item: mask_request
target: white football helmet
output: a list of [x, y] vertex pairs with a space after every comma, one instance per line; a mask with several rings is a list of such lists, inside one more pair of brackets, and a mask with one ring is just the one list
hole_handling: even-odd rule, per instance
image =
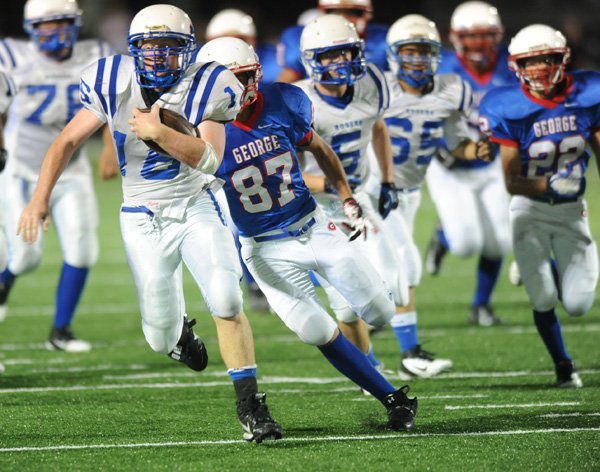
[[201, 62], [208, 62], [215, 61], [221, 63], [235, 74], [244, 86], [244, 92], [242, 98], [242, 107], [246, 107], [256, 101], [259, 83], [262, 78], [261, 66], [257, 55], [254, 49], [251, 45], [239, 38], [233, 37], [221, 37], [212, 40], [205, 44], [198, 53], [197, 60]]
[[[340, 14], [354, 23], [359, 34], [362, 35], [365, 30], [367, 22], [371, 20], [373, 10], [371, 0], [319, 0], [318, 7], [326, 13], [331, 13]], [[352, 18], [344, 15], [344, 11], [355, 11], [357, 15], [352, 15]]]
[[237, 9], [225, 9], [216, 14], [210, 21], [207, 26], [206, 33], [206, 40], [209, 41], [218, 37], [227, 36], [240, 37], [248, 42], [249, 39], [253, 41], [256, 37], [256, 28], [252, 17]]
[[[388, 62], [390, 69], [398, 78], [403, 80], [413, 87], [420, 87], [426, 84], [436, 72], [441, 59], [440, 53], [441, 49], [441, 42], [439, 33], [434, 22], [419, 14], [411, 14], [400, 18], [391, 26], [387, 34], [388, 54]], [[412, 55], [402, 55], [398, 53], [399, 48], [407, 44], [424, 45], [429, 46], [429, 54]]]
[[[28, 0], [25, 5], [24, 12], [24, 21], [23, 26], [25, 30], [36, 44], [39, 49], [52, 55], [56, 55], [66, 48], [72, 48], [77, 39], [79, 29], [82, 23], [82, 12], [79, 8], [76, 0]], [[46, 30], [39, 32], [36, 27], [39, 23], [59, 20], [70, 20], [70, 24], [51, 30]]]
[[488, 3], [477, 1], [469, 1], [459, 5], [454, 11], [451, 18], [450, 33], [450, 40], [459, 56], [476, 63], [487, 65], [493, 63], [497, 55], [497, 48], [503, 37], [504, 29], [497, 9]]
[[[524, 86], [531, 90], [547, 93], [557, 84], [563, 80], [565, 68], [570, 60], [570, 50], [567, 46], [566, 39], [562, 33], [549, 26], [541, 24], [534, 24], [521, 29], [510, 42], [509, 49], [509, 67], [515, 71], [517, 76]], [[545, 67], [526, 68], [524, 63], [526, 59], [536, 58], [542, 56], [546, 56]]]
[[[311, 80], [325, 84], [350, 85], [361, 78], [366, 72], [366, 62], [364, 56], [364, 43], [359, 37], [354, 25], [343, 17], [331, 14], [326, 14], [315, 19], [303, 28], [300, 40], [300, 47], [302, 55], [302, 61]], [[320, 60], [320, 55], [335, 50], [345, 50], [351, 53], [351, 60], [334, 61], [324, 66]]]
[[[175, 6], [163, 4], [157, 4], [145, 8], [139, 11], [132, 20], [127, 39], [130, 55], [134, 58], [138, 82], [142, 88], [168, 88], [177, 84], [183, 77], [183, 73], [192, 61], [192, 56], [197, 46], [195, 39], [193, 25], [188, 15], [182, 10]], [[149, 49], [142, 49], [143, 41], [152, 39], [174, 39], [178, 41], [178, 46], [168, 46]], [[169, 65], [169, 57], [178, 55], [178, 64], [174, 67]]]

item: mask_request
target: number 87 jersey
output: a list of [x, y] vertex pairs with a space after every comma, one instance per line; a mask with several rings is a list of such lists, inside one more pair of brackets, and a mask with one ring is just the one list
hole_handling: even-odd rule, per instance
[[589, 154], [586, 148], [590, 135], [600, 127], [600, 73], [579, 70], [567, 76], [563, 93], [556, 96], [551, 100], [538, 99], [519, 86], [502, 87], [489, 92], [484, 98], [480, 106], [480, 126], [482, 131], [491, 135], [491, 140], [505, 146], [520, 148], [521, 175], [532, 179], [548, 177], [564, 169], [568, 164], [579, 160], [587, 165]]

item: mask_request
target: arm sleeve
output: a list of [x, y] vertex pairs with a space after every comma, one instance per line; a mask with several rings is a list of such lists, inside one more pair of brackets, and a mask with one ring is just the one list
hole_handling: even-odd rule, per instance
[[100, 67], [100, 62], [106, 59], [101, 60], [87, 67], [83, 72], [80, 81], [80, 100], [83, 106], [91, 112], [104, 123], [108, 120], [108, 108], [106, 100], [102, 93], [103, 67]]
[[244, 88], [231, 71], [216, 62], [206, 64], [197, 71], [187, 102], [186, 113], [189, 117], [191, 122], [196, 126], [202, 121], [209, 120], [220, 122], [228, 122], [234, 120], [241, 107], [241, 102]]

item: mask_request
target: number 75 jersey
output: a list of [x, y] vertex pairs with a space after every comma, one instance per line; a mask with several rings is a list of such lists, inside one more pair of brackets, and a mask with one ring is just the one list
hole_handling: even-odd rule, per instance
[[480, 106], [480, 126], [482, 131], [491, 134], [491, 140], [502, 145], [519, 148], [520, 152], [521, 173], [522, 177], [535, 178], [548, 177], [563, 169], [570, 163], [581, 159], [586, 165], [589, 158], [587, 143], [592, 133], [600, 129], [600, 73], [588, 71], [578, 71], [567, 76], [563, 93], [550, 100], [542, 100], [533, 96], [519, 86], [503, 87], [491, 91], [484, 97]]
[[[0, 42], [0, 69], [6, 72], [13, 80], [18, 91], [9, 109], [5, 132], [6, 146], [17, 174], [30, 180], [36, 180], [47, 149], [67, 123], [81, 108], [79, 97], [79, 79], [84, 68], [102, 56], [110, 53], [109, 47], [103, 42], [95, 40], [84, 40], [76, 42], [70, 57], [60, 62], [51, 59], [40, 53], [33, 42], [8, 38]], [[67, 175], [82, 164], [74, 162], [66, 171]]]

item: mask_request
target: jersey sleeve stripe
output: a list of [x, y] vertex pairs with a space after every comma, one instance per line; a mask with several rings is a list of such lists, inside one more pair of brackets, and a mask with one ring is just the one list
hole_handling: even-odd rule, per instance
[[466, 96], [466, 89], [465, 84], [462, 80], [460, 81], [461, 87], [461, 97], [459, 106], [458, 110], [460, 111], [464, 111], [465, 100]]
[[96, 78], [94, 86], [94, 89], [99, 99], [103, 109], [105, 115], [108, 115], [108, 109], [103, 93], [102, 88], [103, 80], [106, 58], [103, 58], [98, 61], [98, 65]]
[[118, 71], [122, 56], [121, 55], [113, 56], [111, 68], [109, 86], [109, 100], [111, 116], [113, 118], [116, 111], [116, 90]]
[[4, 60], [2, 60], [2, 65], [5, 66], [7, 65], [5, 61], [10, 61], [10, 64], [12, 68], [16, 67], [16, 62], [13, 54], [10, 48], [5, 40], [0, 40], [0, 44], [3, 48], [5, 50], [5, 54], [0, 53], [0, 58], [1, 60], [3, 55], [4, 57], [5, 55]]
[[227, 70], [224, 66], [220, 65], [214, 69], [210, 75], [204, 88], [198, 109], [196, 116], [196, 119], [192, 122], [197, 126], [201, 121], [205, 111], [208, 101], [213, 89], [215, 83], [217, 79], [221, 72]]
[[189, 122], [191, 121], [190, 117], [191, 117], [192, 108], [195, 96], [200, 82], [205, 71], [211, 63], [206, 63], [196, 72], [187, 100], [185, 110], [185, 115]]
[[381, 82], [377, 76], [376, 76], [371, 67], [367, 67], [367, 71], [369, 75], [375, 83], [377, 87], [379, 98], [378, 111], [380, 114], [383, 108], [383, 91]]
[[494, 136], [490, 137], [490, 141], [502, 145], [509, 147], [518, 148], [519, 146], [518, 142], [513, 140], [501, 138], [493, 137]]

